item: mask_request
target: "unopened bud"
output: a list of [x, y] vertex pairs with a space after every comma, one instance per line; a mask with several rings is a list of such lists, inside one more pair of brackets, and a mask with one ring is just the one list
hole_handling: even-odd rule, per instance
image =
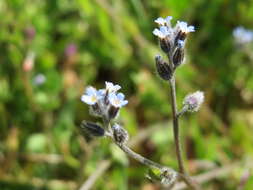
[[170, 80], [172, 76], [173, 73], [171, 69], [169, 64], [162, 60], [162, 57], [159, 55], [158, 54], [155, 58], [156, 64], [156, 68], [159, 75], [162, 79], [166, 80]]
[[173, 64], [176, 68], [177, 67], [182, 64], [182, 63], [184, 59], [184, 48], [178, 47], [175, 51], [172, 58]]
[[204, 100], [204, 93], [200, 91], [198, 91], [192, 94], [187, 95], [184, 100], [183, 103], [184, 106], [186, 107], [187, 111], [191, 112], [195, 112], [199, 110], [200, 107]]
[[129, 137], [128, 134], [128, 133], [124, 128], [117, 124], [114, 124], [112, 127], [114, 140], [118, 143], [121, 144], [123, 144], [127, 142]]
[[110, 120], [116, 118], [116, 116], [117, 116], [119, 111], [119, 107], [116, 107], [112, 105], [111, 104], [108, 110], [108, 119]]
[[161, 172], [162, 172], [160, 176], [161, 180], [161, 183], [167, 187], [172, 187], [175, 183], [177, 179], [178, 176], [176, 172], [172, 170], [167, 168], [163, 168]]
[[159, 40], [161, 49], [167, 54], [170, 52], [171, 48], [170, 39], [169, 41], [168, 37], [164, 38], [163, 38]]
[[175, 38], [174, 43], [176, 47], [178, 43], [178, 41], [184, 41], [186, 38], [187, 34], [185, 32], [179, 31], [178, 32]]
[[83, 121], [81, 124], [81, 128], [86, 132], [92, 135], [93, 136], [100, 137], [104, 136], [105, 132], [105, 130], [97, 124], [95, 123]]
[[102, 111], [101, 108], [98, 103], [94, 103], [96, 104], [90, 105], [89, 113], [94, 116], [99, 117], [103, 116], [102, 115]]

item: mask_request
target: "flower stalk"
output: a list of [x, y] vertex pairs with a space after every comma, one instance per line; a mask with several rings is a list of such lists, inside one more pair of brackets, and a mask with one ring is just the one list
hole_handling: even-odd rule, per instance
[[180, 137], [179, 117], [183, 115], [186, 112], [197, 112], [204, 100], [204, 96], [203, 92], [198, 91], [185, 97], [182, 110], [178, 113], [177, 106], [175, 72], [182, 64], [184, 60], [185, 44], [187, 38], [187, 34], [195, 31], [194, 27], [189, 25], [185, 22], [176, 21], [177, 23], [173, 29], [170, 22], [173, 17], [170, 16], [164, 19], [160, 17], [154, 21], [159, 25], [159, 28], [154, 29], [153, 34], [158, 37], [161, 49], [167, 56], [168, 62], [164, 61], [161, 55], [155, 57], [157, 72], [162, 79], [169, 82], [170, 90], [172, 115], [173, 119], [173, 130], [177, 160], [178, 164], [179, 172], [148, 159], [135, 152], [126, 145], [129, 138], [128, 131], [114, 121], [120, 113], [120, 109], [128, 103], [123, 93], [117, 93], [122, 87], [109, 82], [105, 82], [106, 88], [97, 90], [95, 87], [87, 87], [81, 98], [83, 102], [89, 105], [90, 113], [94, 116], [99, 117], [103, 120], [103, 124], [101, 127], [99, 124], [90, 122], [83, 122], [82, 128], [91, 136], [100, 137], [108, 137], [123, 151], [130, 157], [147, 166], [152, 169], [159, 170], [160, 174], [156, 176], [156, 180], [158, 179], [160, 183], [167, 187], [172, 188], [176, 181], [179, 179], [183, 180], [192, 190], [200, 190], [199, 185], [195, 183], [187, 173], [184, 165]]
[[[186, 172], [183, 160], [181, 144], [180, 135], [179, 117], [188, 111], [193, 112], [198, 111], [198, 110], [204, 99], [203, 92], [198, 91], [198, 92], [188, 95], [185, 99], [183, 104], [184, 106], [182, 110], [178, 113], [177, 106], [176, 88], [175, 73], [176, 69], [183, 63], [184, 59], [185, 43], [187, 38], [187, 34], [195, 31], [194, 26], [190, 26], [185, 22], [176, 21], [177, 23], [173, 29], [170, 22], [172, 19], [171, 15], [165, 19], [160, 17], [154, 21], [159, 25], [159, 30], [158, 28], [154, 29], [153, 34], [158, 37], [160, 44], [161, 49], [166, 53], [168, 60], [167, 67], [170, 67], [171, 69], [170, 75], [163, 74], [166, 73], [164, 68], [166, 63], [161, 61], [161, 57], [157, 56], [163, 64], [158, 65], [157, 63], [159, 63], [156, 58], [156, 63], [157, 71], [160, 77], [164, 80], [169, 79], [170, 92], [171, 102], [172, 115], [173, 119], [173, 130], [175, 147], [177, 160], [178, 164], [179, 172], [182, 178], [189, 187], [195, 190], [199, 190], [201, 188], [194, 182], [193, 182]], [[168, 47], [170, 48], [163, 48]]]

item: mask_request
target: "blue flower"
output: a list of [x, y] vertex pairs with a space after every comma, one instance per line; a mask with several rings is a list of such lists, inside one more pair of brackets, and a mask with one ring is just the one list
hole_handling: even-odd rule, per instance
[[154, 35], [160, 37], [158, 38], [162, 39], [172, 34], [172, 30], [169, 28], [165, 26], [161, 26], [158, 30], [156, 27], [153, 31], [153, 33]]
[[106, 82], [108, 81], [105, 82], [106, 86], [106, 90], [110, 91], [108, 92], [110, 93], [114, 93], [118, 91], [120, 88], [121, 90], [121, 86], [116, 84], [115, 86], [112, 82]]
[[93, 105], [99, 102], [97, 101], [102, 98], [102, 96], [101, 92], [96, 90], [95, 88], [90, 86], [91, 87], [87, 87], [84, 95], [81, 96], [81, 101], [82, 101], [87, 104], [89, 105]]
[[165, 25], [170, 26], [171, 25], [170, 21], [172, 20], [172, 16], [167, 16], [165, 19], [161, 17], [157, 18], [155, 21], [155, 23], [159, 24], [160, 26], [164, 26]]
[[190, 32], [195, 32], [195, 30], [194, 26], [188, 26], [187, 22], [177, 21], [176, 28], [177, 29], [183, 33], [187, 33], [186, 34]]
[[111, 105], [117, 108], [120, 108], [126, 105], [128, 102], [127, 100], [124, 100], [125, 97], [123, 93], [117, 93], [119, 94], [112, 93], [110, 94], [109, 95], [109, 101]]
[[244, 44], [249, 43], [253, 41], [253, 31], [245, 29], [245, 28], [241, 26], [236, 28], [235, 28], [233, 32], [233, 35], [236, 43], [240, 44]]
[[120, 88], [121, 90], [121, 86], [116, 84], [115, 86], [112, 82], [108, 82], [106, 81], [105, 83], [106, 87], [107, 88], [98, 90], [99, 94], [103, 96], [106, 96], [107, 92], [108, 94], [112, 93], [116, 93]]

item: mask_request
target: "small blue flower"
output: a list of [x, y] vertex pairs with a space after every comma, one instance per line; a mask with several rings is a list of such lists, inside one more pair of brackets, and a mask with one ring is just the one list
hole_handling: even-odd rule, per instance
[[186, 34], [190, 32], [195, 32], [195, 30], [194, 26], [188, 26], [187, 22], [177, 21], [176, 28], [177, 29], [183, 33], [187, 33]]
[[233, 32], [233, 35], [236, 43], [240, 44], [244, 44], [249, 43], [253, 41], [253, 32], [252, 30], [248, 30], [241, 26], [236, 28], [235, 28]]
[[82, 101], [87, 104], [89, 105], [93, 105], [99, 102], [97, 101], [102, 98], [102, 96], [101, 92], [97, 91], [95, 88], [90, 86], [91, 87], [87, 87], [84, 95], [81, 96], [81, 101]]
[[117, 93], [119, 94], [112, 93], [110, 94], [109, 95], [109, 101], [111, 105], [117, 108], [120, 108], [126, 105], [128, 102], [127, 100], [124, 100], [125, 97], [123, 93]]
[[154, 35], [160, 37], [158, 38], [162, 39], [172, 34], [172, 33], [171, 29], [165, 26], [161, 26], [158, 30], [156, 27], [153, 31], [153, 33]]
[[165, 19], [161, 17], [157, 18], [155, 21], [155, 23], [159, 24], [161, 26], [167, 25], [169, 27], [171, 25], [170, 21], [172, 20], [172, 16], [167, 16]]
[[108, 81], [105, 82], [106, 86], [106, 91], [107, 89], [109, 93], [114, 93], [118, 91], [120, 88], [121, 90], [121, 86], [116, 84], [115, 86], [112, 82], [106, 82]]

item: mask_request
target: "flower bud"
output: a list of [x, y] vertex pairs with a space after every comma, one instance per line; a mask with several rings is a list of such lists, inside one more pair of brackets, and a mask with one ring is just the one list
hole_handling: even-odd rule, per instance
[[156, 68], [159, 75], [162, 79], [166, 80], [170, 80], [172, 76], [173, 73], [171, 69], [169, 64], [162, 60], [162, 57], [159, 55], [158, 54], [155, 58], [156, 64]]
[[172, 187], [175, 183], [176, 181], [178, 176], [176, 172], [167, 168], [163, 168], [161, 172], [162, 172], [160, 176], [161, 180], [161, 183], [167, 187]]
[[110, 120], [116, 118], [116, 116], [117, 116], [119, 111], [119, 107], [116, 107], [111, 105], [108, 110], [108, 119]]
[[105, 132], [105, 130], [97, 124], [96, 123], [83, 121], [81, 124], [81, 128], [86, 132], [92, 135], [93, 136], [100, 137], [104, 136]]
[[121, 144], [123, 144], [127, 142], [129, 137], [128, 134], [128, 133], [124, 128], [117, 124], [114, 124], [112, 127], [114, 140], [118, 143]]
[[191, 112], [195, 112], [199, 110], [200, 107], [204, 100], [204, 93], [200, 91], [198, 91], [192, 94], [187, 95], [184, 100], [183, 103], [183, 104], [187, 109], [187, 111]]
[[187, 34], [185, 32], [179, 31], [178, 32], [175, 38], [174, 43], [176, 47], [178, 45], [178, 41], [184, 41], [186, 38]]
[[89, 109], [89, 113], [94, 116], [99, 117], [101, 117], [103, 113], [102, 108], [101, 110], [101, 105], [100, 107], [98, 103], [94, 103], [96, 104], [90, 105]]
[[182, 64], [182, 63], [184, 59], [184, 48], [178, 47], [175, 51], [172, 58], [173, 64], [175, 68]]
[[171, 48], [170, 39], [169, 41], [168, 37], [164, 38], [159, 40], [161, 49], [167, 54], [170, 52]]
[[177, 21], [177, 23], [175, 29], [177, 33], [176, 34], [176, 35], [174, 43], [176, 46], [179, 40], [184, 41], [186, 38], [188, 33], [193, 32], [195, 32], [195, 27], [193, 26], [187, 26], [189, 25], [185, 22]]

